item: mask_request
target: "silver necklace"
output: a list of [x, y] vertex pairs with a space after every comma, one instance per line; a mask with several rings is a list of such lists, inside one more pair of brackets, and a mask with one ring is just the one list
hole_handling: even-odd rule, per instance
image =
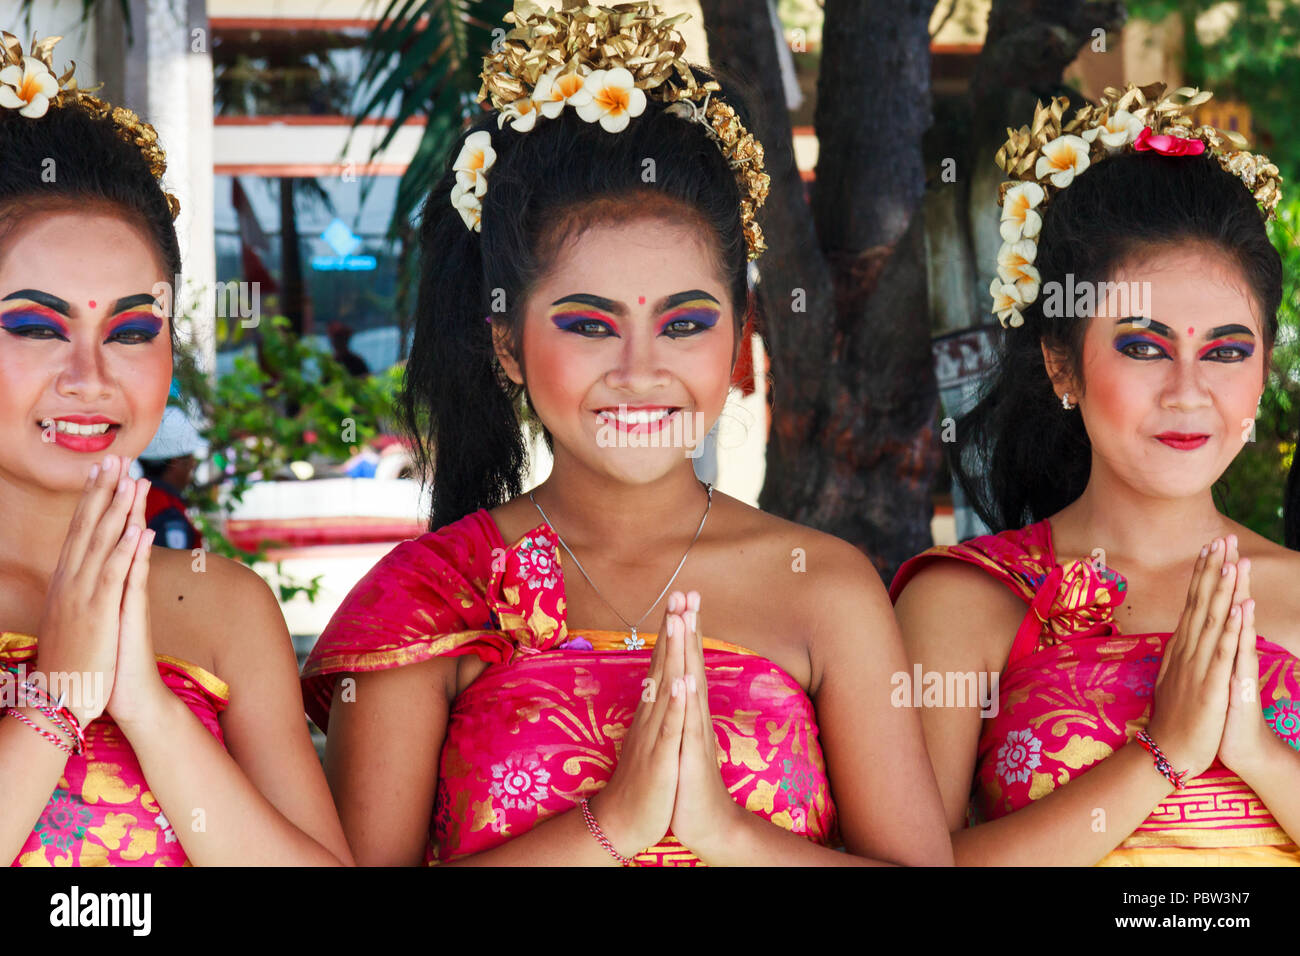
[[644, 645], [644, 640], [638, 636], [638, 627], [668, 591], [684, 565], [686, 559], [701, 533], [711, 509], [712, 497], [712, 483], [705, 483], [708, 498], [705, 511], [695, 535], [670, 579], [660, 594], [635, 624], [629, 623], [603, 595], [587, 573], [576, 556], [569, 547], [535, 499], [533, 492], [529, 491], [529, 496], [545, 522], [552, 528], [561, 545], [573, 560], [578, 569], [596, 594], [631, 631], [630, 637], [625, 638], [625, 645], [632, 651]]

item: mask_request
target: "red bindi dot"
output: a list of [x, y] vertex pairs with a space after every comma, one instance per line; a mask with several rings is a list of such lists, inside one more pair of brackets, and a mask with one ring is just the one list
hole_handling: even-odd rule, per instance
[[90, 300], [88, 304], [90, 309], [91, 308], [95, 308], [96, 304], [95, 300]]
[[1194, 333], [1194, 328], [1192, 327], [1188, 327], [1188, 335], [1193, 337]]
[[639, 296], [638, 299], [638, 304], [640, 305], [644, 305], [646, 300], [644, 296]]

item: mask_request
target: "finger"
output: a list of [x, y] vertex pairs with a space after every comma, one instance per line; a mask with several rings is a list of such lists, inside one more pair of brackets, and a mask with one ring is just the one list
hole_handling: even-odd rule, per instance
[[135, 480], [134, 496], [128, 517], [128, 523], [134, 524], [143, 531], [148, 525], [145, 519], [147, 498], [151, 483], [148, 479], [142, 478]]
[[79, 571], [89, 547], [91, 536], [98, 525], [100, 517], [112, 498], [117, 480], [120, 475], [120, 458], [109, 454], [100, 464], [93, 478], [89, 478], [87, 488], [73, 513], [60, 558], [61, 565], [65, 572], [71, 575]]
[[[1195, 660], [1201, 647], [1201, 635], [1205, 632], [1214, 596], [1223, 579], [1224, 555], [1225, 551], [1223, 539], [1214, 540], [1197, 584], [1193, 604], [1187, 613], [1188, 625], [1180, 642], [1180, 655], [1187, 660]], [[1222, 613], [1226, 615], [1227, 609], [1226, 603], [1222, 608]]]
[[684, 600], [677, 591], [670, 596], [661, 624], [651, 656], [649, 671], [649, 675], [656, 680], [656, 688], [661, 689], [665, 686], [662, 679], [664, 671], [664, 661], [667, 650], [667, 627], [670, 615], [679, 611]]
[[1255, 601], [1249, 598], [1242, 606], [1242, 622], [1234, 666], [1235, 698], [1245, 703], [1259, 703], [1259, 661], [1257, 647], [1257, 633], [1255, 627]]
[[1220, 651], [1220, 639], [1225, 629], [1239, 627], [1239, 622], [1231, 622], [1230, 618], [1234, 611], [1239, 614], [1239, 609], [1231, 602], [1236, 579], [1236, 565], [1224, 562], [1221, 569], [1219, 581], [1211, 597], [1196, 656], [1196, 662], [1200, 673], [1204, 674]]
[[1237, 576], [1236, 587], [1232, 599], [1235, 604], [1244, 605], [1252, 596], [1250, 592], [1251, 582], [1251, 562], [1249, 558], [1242, 558], [1237, 564]]
[[711, 719], [708, 707], [707, 688], [707, 673], [698, 611], [687, 611], [685, 615], [687, 631], [687, 640], [686, 644], [687, 658], [686, 678], [688, 691], [695, 697], [699, 712], [698, 716], [701, 731], [711, 728]]
[[136, 546], [132, 553], [132, 558], [126, 580], [122, 598], [121, 610], [124, 626], [128, 618], [147, 629], [148, 617], [147, 583], [155, 531], [149, 530], [141, 531], [133, 524], [131, 528], [136, 529]]
[[110, 552], [122, 536], [134, 497], [136, 482], [123, 474], [119, 479], [114, 489], [112, 499], [100, 517], [98, 524], [93, 532], [81, 565], [81, 571], [93, 576], [97, 574]]
[[110, 605], [98, 604], [102, 608], [116, 608], [120, 612], [124, 596], [123, 589], [132, 566], [141, 536], [140, 528], [132, 525], [123, 532], [122, 536], [104, 562], [100, 573], [96, 579], [96, 584], [103, 584], [98, 592], [104, 601], [111, 601]]
[[1213, 684], [1217, 684], [1221, 681], [1226, 683], [1230, 682], [1240, 641], [1243, 618], [1242, 607], [1233, 605], [1227, 616], [1219, 639], [1215, 642], [1216, 646], [1207, 674], [1208, 680]]
[[680, 614], [670, 612], [666, 614], [662, 678], [656, 686], [657, 698], [646, 718], [661, 728], [673, 705], [672, 690], [676, 681], [683, 679], [680, 648], [683, 638], [682, 632], [683, 624]]

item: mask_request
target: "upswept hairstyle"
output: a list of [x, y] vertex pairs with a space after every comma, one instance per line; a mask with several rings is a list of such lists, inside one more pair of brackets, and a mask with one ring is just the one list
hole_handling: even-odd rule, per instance
[[[450, 150], [444, 172], [423, 203], [420, 229], [420, 271], [413, 340], [399, 401], [403, 427], [410, 435], [417, 470], [432, 487], [431, 531], [482, 508], [492, 508], [521, 493], [528, 458], [519, 408], [522, 389], [508, 379], [495, 358], [492, 329], [500, 326], [518, 357], [526, 299], [568, 237], [595, 223], [634, 214], [649, 201], [648, 212], [661, 216], [666, 208], [707, 232], [718, 273], [730, 290], [738, 344], [748, 307], [747, 250], [741, 224], [739, 189], [728, 163], [701, 125], [667, 113], [665, 104], [648, 97], [645, 110], [618, 133], [610, 133], [566, 110], [524, 133], [498, 128], [498, 113], [486, 113], [461, 135]], [[456, 177], [451, 167], [468, 134], [488, 129], [496, 155], [483, 205], [480, 232], [470, 231], [449, 199]], [[750, 121], [744, 102], [724, 86], [723, 95], [747, 127]], [[708, 71], [692, 66], [698, 78], [714, 78]]]
[[[1223, 170], [1211, 155], [1170, 157], [1145, 152], [1117, 154], [1086, 169], [1044, 209], [1035, 264], [1044, 287], [1053, 282], [1065, 287], [1067, 274], [1072, 274], [1075, 286], [1108, 281], [1126, 260], [1170, 243], [1204, 242], [1222, 253], [1239, 269], [1251, 293], [1262, 324], [1265, 352], [1270, 354], [1277, 331], [1277, 313], [1282, 293], [1281, 258], [1269, 240], [1259, 208], [1239, 178]], [[1088, 323], [1070, 315], [1046, 316], [1042, 293], [1024, 312], [1024, 326], [1004, 330], [996, 366], [980, 402], [957, 422], [957, 440], [947, 447], [954, 476], [983, 522], [996, 533], [1047, 518], [1078, 498], [1087, 485], [1091, 466], [1091, 444], [1080, 414], [1064, 410], [1050, 380], [1039, 341], [1061, 356], [1077, 380], [1082, 380], [1082, 343]]]
[[[74, 105], [51, 108], [40, 118], [24, 117], [14, 110], [0, 109], [0, 258], [7, 252], [8, 239], [24, 218], [39, 210], [62, 209], [80, 211], [97, 207], [114, 211], [146, 233], [166, 270], [166, 282], [175, 283], [182, 267], [179, 244], [165, 192], [152, 173], [148, 162], [137, 146], [123, 139], [109, 117], [97, 117]], [[174, 324], [169, 321], [173, 353], [177, 340]]]

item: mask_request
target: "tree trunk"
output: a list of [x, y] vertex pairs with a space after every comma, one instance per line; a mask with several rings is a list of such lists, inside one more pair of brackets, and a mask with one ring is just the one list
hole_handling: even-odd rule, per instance
[[755, 13], [753, 0], [702, 0], [713, 64], [751, 76], [769, 113], [756, 118], [753, 129], [765, 148], [773, 186], [762, 219], [770, 251], [761, 259], [760, 302], [772, 364], [774, 405], [762, 507], [841, 537], [864, 549], [888, 582], [900, 563], [930, 545], [930, 487], [939, 458], [934, 426], [937, 398], [930, 351], [921, 199], [925, 186], [921, 136], [930, 123], [928, 22], [934, 0], [827, 0], [815, 123], [821, 149], [811, 204], [806, 202], [795, 162], [770, 20]]

